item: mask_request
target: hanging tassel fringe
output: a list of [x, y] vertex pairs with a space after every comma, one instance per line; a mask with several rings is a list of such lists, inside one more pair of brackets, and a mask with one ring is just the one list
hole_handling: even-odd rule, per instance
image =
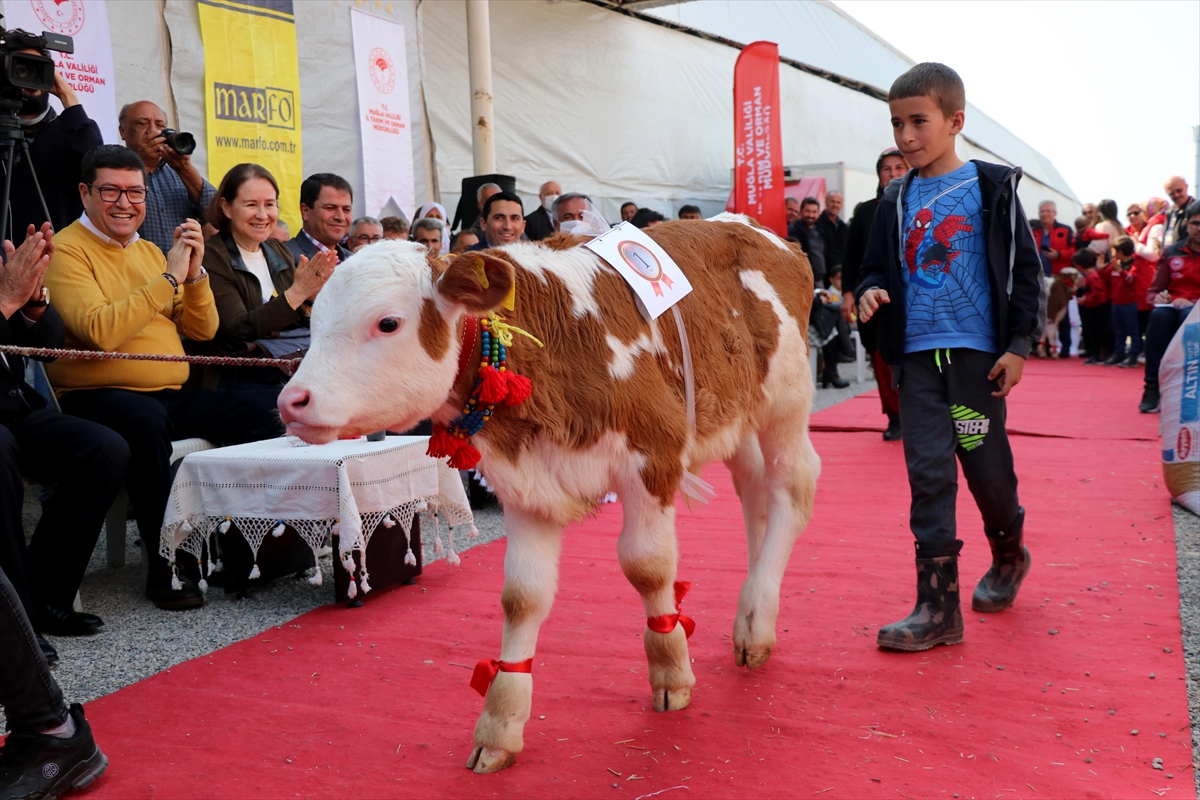
[[254, 562], [252, 569], [249, 574], [249, 579], [252, 580], [257, 579], [261, 577], [261, 573], [258, 565]]
[[396, 526], [396, 522], [389, 513], [388, 515], [385, 515], [382, 521], [382, 525], [386, 528], [390, 529]]
[[411, 566], [415, 566], [417, 562], [415, 555], [410, 547], [409, 547], [404, 558], [404, 564]]
[[281, 520], [277, 520], [277, 524], [271, 532], [272, 537], [278, 538], [283, 534], [286, 528], [285, 523]]
[[231, 527], [232, 523], [231, 518], [227, 517], [218, 526], [218, 531], [223, 534], [228, 533]]

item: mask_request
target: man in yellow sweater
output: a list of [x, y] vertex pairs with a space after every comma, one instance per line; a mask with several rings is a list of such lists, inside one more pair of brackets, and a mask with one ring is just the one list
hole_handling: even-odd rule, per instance
[[[190, 219], [175, 232], [175, 243], [164, 259], [161, 249], [137, 235], [146, 211], [145, 167], [137, 153], [122, 146], [106, 145], [92, 149], [83, 160], [81, 191], [85, 214], [54, 237], [56, 248], [44, 281], [66, 326], [65, 347], [151, 354], [183, 355], [181, 336], [198, 341], [210, 340], [218, 328], [218, 315], [202, 260], [204, 248], [200, 224]], [[186, 363], [123, 361], [57, 361], [47, 369], [64, 412], [107, 425], [127, 440], [131, 454], [126, 483], [141, 537], [147, 549], [150, 567], [145, 593], [159, 608], [180, 609], [203, 605], [203, 596], [195, 582], [194, 562], [181, 576], [183, 589], [172, 589], [170, 563], [158, 553], [161, 525], [172, 482], [169, 461], [173, 439], [200, 437], [224, 446], [282, 435], [279, 418], [232, 394], [183, 387], [190, 369]]]

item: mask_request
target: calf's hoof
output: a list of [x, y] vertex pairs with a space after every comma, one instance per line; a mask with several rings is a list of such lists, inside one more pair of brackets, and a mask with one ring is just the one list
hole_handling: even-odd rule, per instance
[[468, 769], [472, 769], [477, 774], [486, 774], [500, 771], [513, 765], [516, 759], [516, 754], [503, 750], [491, 748], [476, 746], [466, 765]]
[[661, 712], [682, 710], [687, 707], [691, 701], [692, 687], [671, 688], [654, 688], [653, 693], [654, 710]]
[[740, 667], [744, 666], [750, 669], [755, 669], [765, 664], [768, 660], [771, 654], [773, 648], [769, 646], [764, 649], [750, 649], [749, 647], [734, 645], [735, 664]]

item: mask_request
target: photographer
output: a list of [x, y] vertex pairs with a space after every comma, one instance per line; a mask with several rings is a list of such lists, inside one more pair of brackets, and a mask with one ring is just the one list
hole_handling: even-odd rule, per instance
[[[49, 91], [22, 89], [23, 98], [19, 114], [20, 125], [28, 145], [33, 168], [49, 213], [46, 219], [29, 167], [18, 145], [14, 154], [14, 165], [10, 195], [13, 239], [18, 245], [22, 242], [29, 225], [38, 228], [48, 220], [54, 231], [59, 231], [80, 217], [83, 211], [78, 190], [83, 156], [89, 150], [103, 143], [98, 124], [89, 118], [74, 91], [61, 74], [55, 71], [53, 88]], [[28, 46], [18, 52], [49, 57], [49, 51]], [[64, 110], [59, 115], [49, 104], [50, 93], [59, 98]]]
[[[124, 106], [119, 113], [119, 132], [127, 147], [137, 152], [145, 164], [147, 172], [147, 200], [145, 206], [145, 221], [139, 231], [141, 236], [157, 245], [165, 254], [173, 247], [175, 230], [189, 218], [202, 219], [216, 194], [216, 189], [204, 179], [192, 164], [189, 155], [181, 153], [167, 141], [164, 132], [169, 130], [164, 111], [151, 101], [138, 101]], [[189, 144], [194, 149], [194, 138]], [[181, 142], [184, 150], [189, 148]]]

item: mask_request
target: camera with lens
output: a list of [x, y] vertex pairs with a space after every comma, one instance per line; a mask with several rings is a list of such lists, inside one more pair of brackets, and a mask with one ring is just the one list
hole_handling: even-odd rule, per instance
[[48, 32], [37, 35], [19, 29], [7, 30], [0, 28], [0, 112], [10, 112], [20, 110], [24, 100], [23, 90], [40, 90], [49, 94], [55, 84], [55, 63], [53, 59], [39, 53], [20, 52], [25, 50], [54, 51], [70, 54], [74, 52], [73, 38]]
[[163, 138], [165, 143], [181, 155], [190, 155], [195, 151], [197, 144], [194, 136], [190, 133], [177, 131], [171, 128], [166, 128], [160, 134]]

